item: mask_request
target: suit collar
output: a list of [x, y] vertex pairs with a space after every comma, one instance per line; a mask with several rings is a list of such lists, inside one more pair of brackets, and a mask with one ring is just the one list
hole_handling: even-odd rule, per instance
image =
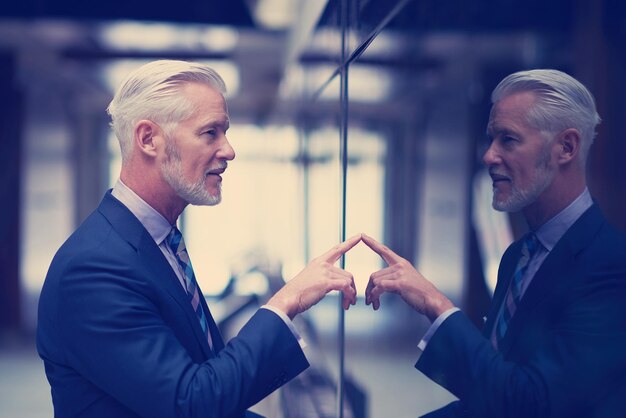
[[119, 179], [112, 190], [111, 194], [130, 210], [141, 223], [159, 246], [167, 236], [173, 227], [164, 216], [146, 202]]
[[592, 239], [598, 232], [605, 221], [605, 219], [598, 205], [594, 202], [592, 206], [583, 214], [567, 232], [563, 238], [564, 244], [568, 245], [573, 254], [576, 255], [582, 250], [587, 247]]
[[111, 194], [112, 190], [108, 190], [105, 194], [97, 210], [107, 219], [117, 233], [137, 250], [145, 235], [149, 235], [144, 227], [132, 212]]
[[537, 238], [542, 245], [548, 252], [552, 250], [557, 243], [561, 238], [582, 215], [588, 209], [594, 204], [587, 187], [583, 192], [565, 208], [535, 231]]

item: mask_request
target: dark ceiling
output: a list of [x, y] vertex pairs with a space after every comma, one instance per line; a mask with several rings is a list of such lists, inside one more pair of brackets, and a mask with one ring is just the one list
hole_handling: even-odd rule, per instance
[[95, 1], [73, 0], [20, 0], [18, 1], [4, 1], [0, 3], [0, 16], [15, 18], [54, 18], [100, 20], [119, 19], [156, 21], [189, 22], [230, 25], [244, 27], [254, 26], [248, 7], [243, 0], [135, 0], [113, 0]]
[[[306, 88], [316, 91], [338, 67], [340, 45], [338, 8], [345, 3], [341, 0], [328, 0], [314, 33], [307, 33], [301, 18], [293, 23], [291, 29], [278, 30], [256, 25], [251, 11], [258, 0], [179, 0], [175, 2], [162, 0], [0, 0], [0, 50], [12, 51], [22, 71], [59, 78], [73, 86], [76, 79], [118, 59], [145, 59], [168, 58], [227, 61], [237, 66], [239, 73], [239, 93], [230, 99], [231, 112], [262, 120], [280, 103], [285, 103], [286, 112], [295, 108], [280, 91], [289, 81], [285, 76], [307, 68], [307, 80], [315, 80], [317, 85]], [[395, 91], [402, 93], [403, 100], [386, 99], [386, 108], [393, 117], [402, 117], [404, 109], [438, 85], [446, 86], [450, 77], [462, 76], [479, 67], [482, 71], [495, 66], [500, 73], [503, 63], [515, 68], [541, 64], [563, 69], [572, 64], [572, 44], [582, 45], [588, 31], [597, 31], [598, 21], [609, 36], [602, 37], [602, 43], [622, 43], [626, 36], [626, 0], [441, 0], [349, 0], [349, 21], [355, 40], [350, 46], [355, 51], [368, 49], [363, 56], [359, 55], [357, 64], [379, 72], [377, 79], [391, 73]], [[238, 39], [235, 46], [228, 50], [174, 46], [144, 49], [112, 47], [102, 39], [103, 29], [117, 20], [170, 23], [198, 23], [202, 25], [186, 25], [197, 31], [214, 24], [235, 29]], [[385, 28], [388, 41], [382, 48], [369, 48], [368, 41], [388, 16], [394, 16]], [[292, 55], [288, 53], [298, 38], [306, 39]], [[319, 80], [312, 75], [318, 68], [329, 76]], [[304, 10], [309, 0], [291, 0]], [[149, 42], [152, 33], [135, 30]], [[601, 16], [587, 16], [588, 9]], [[377, 116], [381, 116], [380, 108], [374, 107]], [[325, 106], [319, 113], [329, 114]], [[330, 37], [323, 38], [324, 32], [330, 32]], [[401, 82], [411, 80], [409, 87]], [[384, 40], [380, 36], [373, 45]], [[399, 13], [392, 12], [402, 6]]]

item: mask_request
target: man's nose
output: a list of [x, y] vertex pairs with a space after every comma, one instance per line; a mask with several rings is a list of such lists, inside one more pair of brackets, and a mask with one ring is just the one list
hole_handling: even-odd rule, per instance
[[234, 159], [236, 155], [234, 149], [226, 137], [224, 135], [224, 141], [221, 147], [220, 152], [220, 158], [224, 159], [229, 161]]
[[497, 164], [501, 161], [499, 156], [494, 146], [493, 142], [492, 142], [487, 149], [483, 155], [482, 159], [484, 164], [489, 167], [489, 166]]

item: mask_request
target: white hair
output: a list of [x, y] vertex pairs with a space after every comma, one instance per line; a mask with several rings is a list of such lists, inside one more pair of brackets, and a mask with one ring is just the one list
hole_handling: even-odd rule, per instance
[[191, 104], [184, 95], [180, 94], [182, 87], [187, 83], [193, 82], [205, 84], [224, 94], [226, 90], [224, 81], [216, 71], [206, 65], [198, 63], [174, 60], [157, 60], [144, 65], [132, 72], [119, 87], [107, 109], [111, 119], [111, 125], [120, 143], [123, 161], [127, 160], [132, 152], [133, 133], [135, 124], [142, 119], [149, 120], [160, 125], [168, 137], [179, 122], [191, 116], [194, 110]]
[[537, 69], [533, 70], [516, 72], [503, 79], [493, 91], [491, 97], [492, 104], [496, 104], [500, 100], [515, 93], [528, 91], [534, 93], [536, 99], [534, 105], [529, 111], [527, 117], [530, 124], [538, 130], [554, 135], [566, 129], [571, 128], [577, 129], [581, 136], [581, 142], [580, 161], [584, 167], [590, 148], [596, 135], [595, 129], [601, 120], [596, 110], [594, 98], [587, 88], [575, 79], [564, 72], [548, 69]]

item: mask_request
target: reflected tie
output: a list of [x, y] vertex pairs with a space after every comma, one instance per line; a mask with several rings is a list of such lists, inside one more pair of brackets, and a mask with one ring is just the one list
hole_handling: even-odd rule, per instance
[[167, 237], [167, 242], [170, 248], [174, 253], [179, 264], [184, 272], [185, 286], [193, 309], [197, 316], [203, 331], [211, 348], [213, 348], [213, 344], [208, 321], [203, 310], [200, 301], [200, 295], [190, 259], [181, 233], [175, 226]]
[[539, 246], [538, 240], [534, 234], [527, 234], [523, 241], [522, 250], [522, 256], [519, 260], [510, 283], [509, 290], [506, 296], [504, 305], [499, 320], [496, 325], [495, 331], [493, 334], [492, 343], [497, 350], [506, 332], [509, 324], [516, 310], [522, 295], [523, 278], [531, 259], [537, 250]]

